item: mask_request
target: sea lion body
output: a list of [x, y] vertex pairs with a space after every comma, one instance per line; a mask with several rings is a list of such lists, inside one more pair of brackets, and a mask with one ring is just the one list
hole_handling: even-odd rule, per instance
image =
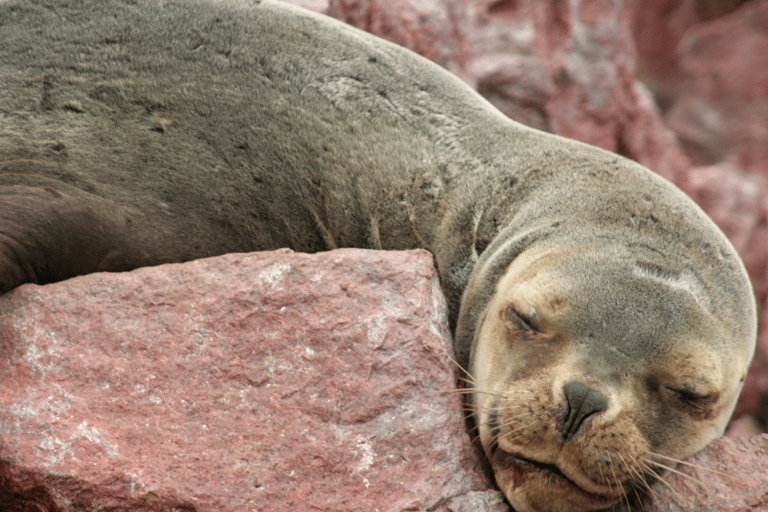
[[310, 252], [350, 246], [377, 249], [427, 248], [434, 256], [449, 305], [457, 358], [481, 387], [473, 395], [480, 438], [503, 491], [518, 510], [594, 510], [625, 501], [665, 460], [692, 454], [722, 432], [739, 393], [756, 341], [755, 303], [744, 267], [727, 239], [693, 202], [672, 185], [636, 163], [600, 149], [537, 131], [509, 120], [458, 79], [418, 55], [332, 19], [272, 1], [170, 2], [77, 1], [60, 3], [5, 0], [0, 11], [0, 292], [27, 282], [47, 283], [94, 271], [117, 271], [232, 252], [288, 248]]

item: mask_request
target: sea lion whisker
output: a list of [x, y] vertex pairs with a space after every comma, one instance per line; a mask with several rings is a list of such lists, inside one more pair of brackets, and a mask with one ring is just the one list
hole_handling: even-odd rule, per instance
[[[482, 392], [483, 391], [477, 388], [453, 388], [451, 389], [444, 389], [438, 390], [438, 393], [443, 394], [468, 395], [471, 395], [478, 392]], [[495, 395], [500, 398], [504, 398], [503, 395]]]
[[459, 370], [461, 374], [459, 378], [460, 382], [465, 383], [469, 383], [476, 387], [480, 387], [479, 383], [470, 372], [461, 365], [456, 359], [445, 347], [441, 345], [440, 347], [442, 351], [449, 359]]
[[493, 410], [484, 406], [480, 406], [473, 404], [465, 404], [462, 409], [465, 413], [466, 412], [474, 414], [481, 413], [489, 413]]
[[[521, 413], [513, 415], [506, 419], [504, 426], [508, 426], [508, 425], [512, 424], [513, 420], [514, 420], [528, 416], [531, 416], [532, 414], [529, 410]], [[511, 411], [519, 407], [511, 406], [509, 407], [497, 407], [495, 411]]]
[[615, 466], [611, 457], [610, 451], [606, 447], [606, 452], [608, 456], [609, 463], [609, 467], [613, 476], [618, 490], [620, 494], [627, 506], [627, 511], [632, 510], [627, 496], [627, 492], [625, 486], [621, 482], [616, 473], [614, 467]]
[[657, 466], [682, 477], [686, 478], [705, 487], [707, 486], [700, 480], [692, 476], [688, 475], [669, 466], [667, 466], [658, 462], [652, 462]]
[[[536, 421], [518, 427], [506, 432], [500, 433], [499, 439], [506, 438], [512, 434], [519, 431], [527, 429], [541, 421], [537, 419]], [[511, 441], [517, 438], [513, 438], [511, 439], [506, 439], [507, 441]]]
[[646, 476], [650, 469], [646, 463], [642, 461], [640, 461], [629, 452], [626, 453], [631, 459], [637, 467], [630, 466], [630, 468], [637, 476], [647, 492], [654, 493], [649, 482]]
[[617, 453], [620, 456], [630, 472], [634, 481], [637, 482], [637, 485], [632, 485], [633, 492], [643, 510], [645, 510], [643, 499], [638, 492], [638, 488], [640, 485], [644, 493], [648, 493], [655, 497], [655, 493], [647, 480], [644, 472], [639, 470], [635, 465], [641, 468], [644, 466], [628, 451], [626, 453], [629, 458], [631, 458], [634, 464], [630, 464], [622, 457], [620, 452]]
[[482, 404], [478, 404], [474, 402], [464, 401], [461, 405], [466, 409], [471, 409], [479, 412], [484, 411], [488, 412], [493, 411], [493, 406]]
[[440, 393], [450, 393], [459, 395], [463, 395], [482, 394], [499, 398], [506, 399], [506, 396], [497, 392], [489, 391], [484, 389], [478, 388], [459, 388], [455, 389], [439, 390]]
[[[641, 461], [651, 474], [654, 476], [656, 480], [660, 482], [668, 488], [676, 497], [682, 499], [684, 502], [684, 499], [679, 493], [677, 489], [667, 481], [665, 475], [658, 471], [658, 468], [651, 466], [647, 461]], [[675, 498], [671, 498], [677, 502]], [[652, 463], [654, 461], [649, 461]]]
[[[698, 464], [692, 463], [679, 459], [662, 455], [654, 452], [650, 452], [652, 456], [662, 458], [668, 460], [677, 464], [681, 464], [690, 467], [700, 470], [712, 473], [729, 478], [734, 480], [737, 479], [733, 476]], [[657, 463], [652, 461], [653, 465]]]
[[638, 490], [638, 487], [642, 484], [641, 490], [645, 493], [649, 493], [653, 496], [655, 494], [645, 480], [642, 474], [633, 469], [630, 470], [630, 471], [637, 474], [639, 484], [631, 486], [636, 499], [643, 511], [645, 511], [644, 501], [643, 497]]
[[[497, 405], [496, 410], [500, 413], [508, 413], [512, 411], [519, 410], [525, 410], [525, 414], [531, 414], [531, 412], [525, 409], [525, 408], [522, 404], [510, 402], [511, 401], [506, 400], [504, 405]], [[520, 416], [514, 416], [515, 418]]]
[[470, 437], [473, 438], [478, 435], [479, 435], [480, 425], [476, 424], [469, 428], [468, 428], [467, 432]]
[[[539, 422], [535, 421], [533, 422], [522, 425], [520, 425], [505, 432], [501, 433], [502, 436], [507, 436], [528, 428]], [[509, 427], [512, 423], [511, 421], [499, 426], [501, 428]]]

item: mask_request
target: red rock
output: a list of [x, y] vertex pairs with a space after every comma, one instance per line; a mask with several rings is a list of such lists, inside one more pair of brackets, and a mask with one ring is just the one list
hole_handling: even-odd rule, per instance
[[446, 512], [474, 512], [478, 511], [497, 512], [509, 512], [511, 509], [506, 503], [501, 493], [497, 491], [477, 491], [452, 499], [447, 503]]
[[695, 26], [686, 31], [677, 49], [681, 71], [680, 94], [669, 111], [667, 122], [679, 135], [688, 152], [697, 164], [710, 164], [725, 160], [729, 160], [750, 171], [768, 176], [768, 1], [762, 0], [747, 3], [734, 12], [711, 22]]
[[452, 498], [487, 489], [488, 483], [474, 469], [478, 461], [469, 443], [456, 394], [442, 392], [454, 388], [456, 375], [447, 354], [450, 347], [445, 308], [430, 253], [344, 250], [312, 255], [282, 252], [233, 255], [118, 274], [95, 274], [43, 287], [27, 284], [0, 298], [0, 433], [0, 499], [29, 500], [50, 511], [118, 507], [122, 510], [170, 510], [224, 511], [265, 510], [432, 510]]
[[768, 50], [768, 1], [719, 0], [705, 1], [683, 0], [652, 0], [640, 2], [633, 0], [635, 12], [634, 31], [643, 75], [667, 111], [664, 119], [678, 136], [688, 154], [697, 165], [707, 165], [726, 160], [737, 164], [750, 172], [768, 175]]
[[632, 29], [638, 56], [638, 67], [644, 79], [653, 81], [654, 90], [658, 91], [658, 87], [679, 79], [680, 70], [678, 58], [675, 52], [680, 40], [688, 29], [701, 21], [696, 12], [696, 0], [630, 0], [628, 7], [632, 12]]
[[764, 100], [768, 97], [768, 11], [768, 3], [764, 0], [748, 1], [736, 10], [711, 22], [696, 25], [685, 32], [677, 49], [678, 57], [685, 73], [697, 79], [697, 91], [713, 98], [721, 98], [731, 94], [743, 99]]
[[749, 415], [742, 415], [737, 418], [733, 419], [729, 423], [728, 428], [724, 435], [727, 437], [750, 437], [759, 435], [763, 433], [762, 425], [759, 423], [757, 419]]
[[667, 473], [664, 479], [668, 483], [657, 482], [652, 486], [654, 495], [653, 504], [646, 505], [645, 510], [649, 512], [699, 512], [703, 511], [734, 512], [764, 511], [768, 509], [768, 435], [764, 434], [749, 438], [722, 438], [715, 441], [704, 451], [686, 461], [693, 465], [678, 466], [677, 471], [684, 474]]

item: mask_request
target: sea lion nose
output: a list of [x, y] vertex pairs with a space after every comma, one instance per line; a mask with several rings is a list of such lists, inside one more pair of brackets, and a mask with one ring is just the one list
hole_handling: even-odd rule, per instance
[[577, 381], [570, 381], [565, 384], [563, 388], [565, 399], [558, 415], [557, 427], [563, 441], [568, 441], [573, 438], [578, 431], [583, 422], [590, 416], [606, 409], [608, 405], [608, 398], [601, 392], [588, 387], [584, 383]]

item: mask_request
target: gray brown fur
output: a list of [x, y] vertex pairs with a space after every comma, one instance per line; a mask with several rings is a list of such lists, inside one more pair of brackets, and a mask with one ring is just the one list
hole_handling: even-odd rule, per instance
[[744, 321], [733, 330], [748, 333], [754, 320], [754, 304], [743, 266], [730, 244], [704, 213], [676, 188], [639, 165], [611, 153], [531, 129], [510, 121], [455, 77], [414, 53], [330, 19], [268, 1], [152, 1], [86, 0], [62, 1], [4, 0], [0, 10], [0, 292], [27, 282], [45, 283], [100, 270], [123, 270], [232, 252], [290, 248], [311, 252], [343, 247], [386, 249], [427, 248], [434, 254], [455, 327], [462, 294], [474, 269], [476, 283], [455, 335], [459, 361], [466, 366], [475, 326], [498, 278], [515, 256], [535, 241], [569, 244], [590, 241], [630, 248], [634, 258], [655, 272], [673, 275], [692, 268], [716, 308]]

